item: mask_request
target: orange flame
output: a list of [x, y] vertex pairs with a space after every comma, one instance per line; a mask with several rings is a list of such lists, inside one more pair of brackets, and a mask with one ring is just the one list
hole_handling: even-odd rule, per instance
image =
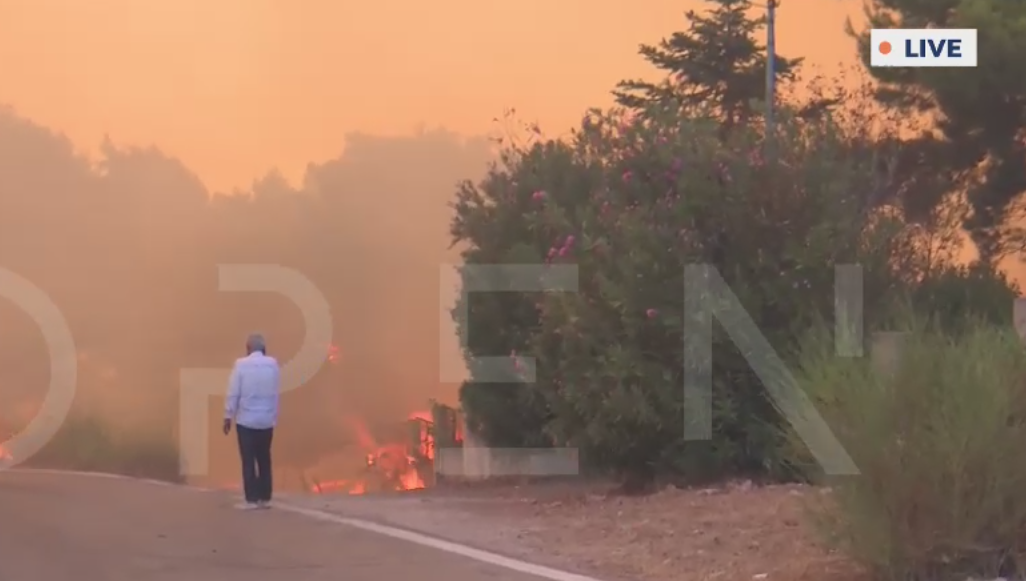
[[311, 486], [311, 491], [320, 494], [325, 492], [344, 491], [348, 494], [353, 495], [357, 495], [364, 494], [366, 490], [363, 481], [341, 480], [327, 480], [329, 481], [319, 482]]
[[[420, 427], [418, 440], [415, 446], [410, 443], [378, 443], [363, 423], [355, 418], [349, 422], [360, 447], [367, 451], [366, 461], [367, 469], [373, 472], [384, 482], [384, 486], [399, 491], [421, 490], [427, 486], [419, 470], [420, 460], [433, 460], [435, 447], [430, 428], [432, 417], [431, 412], [420, 411], [410, 414], [409, 419], [418, 421]], [[344, 492], [351, 495], [365, 494], [370, 487], [367, 479], [352, 479], [350, 480], [333, 480], [317, 482], [311, 486], [311, 491], [316, 493], [333, 492]]]

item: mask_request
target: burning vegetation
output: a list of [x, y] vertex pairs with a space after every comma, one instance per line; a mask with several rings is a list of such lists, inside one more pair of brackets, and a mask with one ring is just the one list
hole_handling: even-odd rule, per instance
[[436, 456], [438, 438], [458, 446], [461, 440], [454, 411], [446, 406], [435, 404], [433, 412], [421, 411], [412, 413], [405, 422], [386, 439], [376, 438], [364, 424], [357, 420], [351, 420], [350, 425], [360, 449], [366, 454], [362, 473], [355, 477], [346, 479], [315, 480], [308, 486], [310, 491], [317, 493], [339, 493], [356, 495], [371, 492], [390, 492], [420, 490], [434, 484], [434, 463]]
[[[302, 477], [304, 488], [315, 493], [363, 494], [369, 492], [390, 492], [419, 490], [434, 484], [434, 465], [438, 444], [449, 447], [462, 445], [462, 436], [456, 411], [452, 408], [432, 401], [430, 410], [418, 411], [409, 414], [405, 421], [389, 427], [383, 431], [373, 431], [359, 418], [349, 418], [346, 426], [353, 436], [357, 450], [340, 451], [343, 456], [362, 455], [363, 464], [350, 478], [327, 479]], [[329, 365], [336, 366], [342, 364], [341, 350], [337, 345], [329, 344], [326, 358]]]

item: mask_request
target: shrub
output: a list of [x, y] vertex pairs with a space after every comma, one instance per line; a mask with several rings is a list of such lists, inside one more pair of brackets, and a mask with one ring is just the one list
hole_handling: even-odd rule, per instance
[[830, 316], [834, 298], [834, 266], [854, 262], [864, 266], [868, 310], [903, 282], [888, 260], [897, 250], [903, 225], [898, 219], [874, 214], [869, 194], [879, 188], [872, 159], [846, 156], [844, 138], [829, 126], [783, 120], [771, 164], [764, 159], [761, 133], [755, 128], [740, 128], [724, 139], [715, 120], [646, 114], [643, 121], [612, 112], [588, 117], [575, 137], [576, 173], [591, 177], [566, 180], [564, 187], [590, 187], [585, 191], [548, 193], [555, 199], [582, 199], [572, 214], [544, 197], [527, 215], [535, 231], [544, 233], [551, 247], [544, 255], [552, 262], [579, 265], [582, 285], [578, 294], [545, 295], [538, 303], [543, 317], [531, 352], [542, 361], [538, 388], [553, 414], [547, 428], [557, 441], [580, 447], [587, 458], [642, 483], [658, 473], [684, 474], [696, 479], [742, 474], [785, 476], [776, 426], [780, 419], [763, 386], [732, 339], [717, 326], [713, 336], [713, 441], [688, 443], [684, 438], [684, 325], [700, 323], [683, 311], [684, 271], [687, 264], [713, 265], [774, 348], [788, 361], [801, 330], [817, 317]]
[[[769, 161], [761, 128], [744, 125], [724, 136], [717, 119], [696, 114], [686, 118], [654, 108], [634, 118], [619, 110], [590, 112], [570, 138], [508, 149], [480, 186], [465, 184], [459, 192], [452, 232], [466, 264], [570, 264], [579, 267], [579, 293], [476, 293], [462, 299], [469, 317], [456, 319], [470, 355], [509, 355], [508, 382], [481, 383], [480, 370], [470, 365], [472, 380], [460, 390], [469, 425], [493, 446], [565, 445], [578, 447], [587, 466], [616, 472], [642, 487], [661, 473], [701, 480], [738, 475], [800, 478], [781, 442], [780, 416], [749, 364], [753, 352], [742, 352], [723, 329], [714, 325], [712, 365], [712, 441], [685, 441], [684, 376], [684, 327], [705, 322], [684, 319], [684, 266], [713, 265], [786, 365], [794, 361], [799, 339], [811, 323], [833, 318], [835, 265], [861, 264], [866, 328], [889, 318], [894, 304], [908, 300], [955, 328], [968, 312], [1000, 317], [1014, 291], [1004, 278], [983, 267], [962, 268], [949, 265], [955, 237], [943, 217], [909, 224], [900, 208], [886, 203], [896, 197], [886, 172], [887, 156], [825, 117], [809, 120], [781, 116]], [[539, 365], [535, 384], [517, 383], [519, 356], [533, 356]], [[493, 288], [513, 290], [510, 281], [492, 280]]]
[[34, 456], [28, 460], [27, 465], [34, 467], [120, 474], [181, 483], [178, 446], [168, 437], [114, 430], [97, 417], [73, 414], [69, 416], [53, 438]]
[[822, 328], [810, 336], [801, 352], [798, 385], [804, 389], [862, 473], [852, 477], [822, 477], [833, 489], [828, 501], [814, 507], [825, 533], [880, 579], [916, 581], [1019, 576], [1026, 571], [1026, 367], [1023, 343], [1008, 324], [997, 327], [979, 320], [963, 325], [958, 336], [921, 317], [915, 318], [896, 367], [888, 374], [875, 372], [868, 359], [834, 357]]
[[916, 311], [929, 316], [946, 331], [956, 334], [961, 333], [967, 324], [971, 327], [981, 322], [1007, 326], [1013, 300], [1020, 295], [1019, 287], [1009, 280], [1005, 274], [983, 263], [974, 263], [969, 265], [945, 265], [932, 271], [917, 286], [911, 296]]
[[[577, 168], [573, 150], [564, 143], [551, 141], [526, 149], [511, 148], [504, 151], [498, 164], [491, 169], [481, 184], [463, 183], [458, 192], [451, 232], [456, 243], [463, 245], [461, 256], [465, 265], [541, 263], [550, 241], [524, 217], [537, 206], [539, 193], [553, 192], [549, 203], [559, 205], [571, 213], [582, 201], [576, 196], [589, 190], [586, 184], [574, 185], [582, 177]], [[544, 429], [551, 415], [530, 385], [522, 383], [512, 364], [507, 371], [508, 382], [482, 381], [484, 372], [469, 359], [475, 355], [495, 356], [528, 352], [540, 319], [535, 303], [538, 298], [527, 293], [498, 292], [463, 294], [454, 311], [454, 318], [468, 358], [471, 380], [460, 388], [460, 402], [466, 414], [467, 427], [493, 447], [537, 447], [552, 443]], [[462, 272], [462, 285], [466, 288], [472, 278], [465, 267]], [[491, 281], [495, 288], [508, 287], [508, 281]]]

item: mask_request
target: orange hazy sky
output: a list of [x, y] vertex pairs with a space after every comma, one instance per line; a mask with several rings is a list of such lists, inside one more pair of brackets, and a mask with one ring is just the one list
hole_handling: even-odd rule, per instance
[[[273, 166], [296, 179], [308, 163], [336, 156], [343, 148], [344, 134], [355, 131], [391, 135], [439, 126], [468, 134], [485, 133], [505, 107], [516, 107], [522, 118], [539, 121], [546, 132], [557, 134], [567, 129], [587, 106], [608, 104], [608, 91], [619, 79], [652, 73], [635, 52], [639, 42], [652, 42], [684, 26], [683, 11], [702, 6], [693, 0], [631, 2], [606, 0], [522, 0], [515, 2], [456, 0], [358, 2], [354, 0], [0, 0], [0, 103], [12, 104], [19, 113], [63, 132], [82, 148], [94, 148], [107, 133], [117, 143], [154, 144], [180, 158], [215, 190], [244, 186]], [[842, 33], [845, 16], [858, 15], [858, 4], [849, 0], [784, 0], [778, 14], [780, 51], [789, 56], [806, 56], [810, 64], [831, 69], [840, 61], [853, 62], [853, 42]]]

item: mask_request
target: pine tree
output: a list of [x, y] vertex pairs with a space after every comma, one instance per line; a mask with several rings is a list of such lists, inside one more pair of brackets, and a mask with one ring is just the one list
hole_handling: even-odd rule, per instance
[[[1019, 0], [924, 1], [920, 0], [871, 0], [866, 3], [867, 27], [856, 32], [849, 22], [849, 32], [856, 36], [859, 57], [868, 65], [870, 50], [870, 28], [961, 28], [978, 30], [978, 68], [866, 68], [877, 82], [879, 103], [910, 116], [928, 115], [936, 120], [940, 141], [929, 135], [901, 143], [902, 151], [922, 151], [921, 159], [914, 160], [925, 172], [952, 178], [956, 189], [963, 191], [971, 209], [962, 225], [976, 245], [982, 261], [996, 266], [1007, 254], [1026, 252], [1026, 225], [1022, 221], [1021, 205], [1026, 193], [1026, 58], [1026, 2]], [[941, 196], [916, 201], [921, 206], [932, 207], [941, 203]]]
[[[714, 7], [703, 15], [691, 10], [685, 14], [689, 24], [688, 32], [677, 32], [655, 45], [641, 45], [639, 52], [645, 59], [668, 74], [663, 81], [656, 83], [635, 80], [621, 81], [613, 93], [618, 103], [629, 108], [640, 109], [654, 103], [678, 102], [685, 111], [697, 107], [712, 107], [719, 112], [728, 128], [751, 118], [759, 113], [759, 107], [752, 104], [765, 100], [766, 48], [755, 39], [766, 23], [765, 17], [751, 18], [753, 5], [749, 0], [708, 0]], [[792, 80], [802, 59], [789, 59], [774, 55], [778, 82]]]

